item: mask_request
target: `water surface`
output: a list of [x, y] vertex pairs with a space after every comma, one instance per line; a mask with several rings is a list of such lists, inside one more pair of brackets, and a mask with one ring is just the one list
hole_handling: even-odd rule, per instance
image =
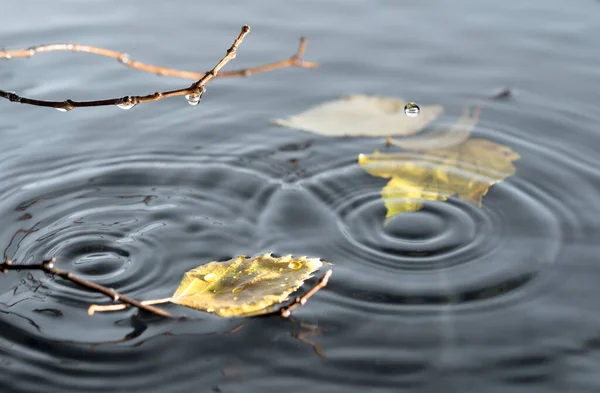
[[[301, 35], [310, 37], [306, 59], [321, 62], [319, 70], [290, 69], [211, 83], [201, 105], [190, 107], [182, 97], [141, 105], [127, 112], [113, 107], [75, 110], [69, 113], [0, 102], [0, 133], [4, 154], [0, 164], [0, 244], [6, 257], [25, 264], [55, 256], [59, 267], [141, 299], [170, 296], [186, 270], [209, 261], [270, 251], [320, 257], [335, 264], [332, 283], [289, 321], [276, 317], [228, 320], [174, 306], [168, 310], [193, 317], [186, 321], [167, 321], [130, 311], [88, 317], [87, 306], [104, 298], [38, 272], [14, 272], [0, 276], [0, 392], [266, 392], [438, 392], [481, 390], [488, 392], [586, 392], [598, 390], [600, 326], [599, 285], [600, 181], [599, 160], [600, 3], [591, 0], [508, 2], [381, 1], [231, 2], [210, 5], [191, 1], [130, 3], [115, 1], [62, 2], [11, 2], [3, 5], [0, 44], [9, 48], [73, 41], [125, 51], [137, 60], [200, 72], [213, 67], [244, 23], [253, 27], [228, 69], [255, 65], [291, 56]], [[397, 216], [384, 226], [385, 208], [379, 194], [386, 181], [369, 175], [357, 165], [357, 155], [384, 148], [381, 138], [328, 138], [272, 125], [271, 120], [296, 113], [324, 101], [356, 93], [407, 98], [422, 105], [441, 104], [447, 108], [440, 122], [453, 123], [463, 108], [506, 86], [514, 93], [506, 99], [487, 102], [473, 135], [508, 146], [520, 155], [515, 175], [490, 189], [481, 209], [460, 200], [426, 204], [421, 211]], [[136, 72], [113, 61], [83, 54], [56, 53], [0, 62], [1, 89], [47, 99], [100, 99], [184, 87], [190, 82]], [[326, 359], [299, 338], [319, 344]]]

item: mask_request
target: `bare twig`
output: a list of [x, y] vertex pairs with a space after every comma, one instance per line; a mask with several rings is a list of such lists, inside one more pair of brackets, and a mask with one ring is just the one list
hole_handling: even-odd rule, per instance
[[[102, 305], [92, 304], [88, 309], [88, 314], [93, 315], [97, 312], [102, 312], [119, 311], [125, 309], [129, 305], [125, 303], [106, 305]], [[147, 306], [158, 304], [162, 304], [166, 303], [171, 302], [172, 298], [170, 297], [168, 298], [156, 299], [141, 301], [140, 304]]]
[[76, 101], [68, 99], [63, 101], [53, 101], [33, 99], [20, 96], [13, 92], [0, 90], [0, 97], [13, 102], [37, 106], [54, 108], [60, 111], [68, 111], [80, 107], [92, 107], [116, 105], [124, 109], [129, 109], [140, 103], [160, 100], [168, 97], [185, 96], [190, 104], [197, 105], [205, 91], [205, 86], [211, 79], [218, 77], [248, 76], [254, 73], [270, 71], [279, 68], [295, 66], [311, 68], [318, 66], [314, 63], [306, 62], [301, 59], [306, 47], [306, 40], [302, 39], [297, 54], [285, 60], [252, 68], [220, 73], [221, 69], [231, 60], [235, 58], [237, 49], [250, 29], [246, 24], [241, 29], [240, 33], [223, 58], [209, 71], [205, 73], [193, 73], [154, 66], [131, 60], [127, 54], [106, 49], [83, 45], [73, 44], [59, 44], [39, 46], [23, 50], [5, 51], [0, 51], [0, 58], [30, 57], [36, 53], [63, 50], [92, 53], [117, 59], [122, 63], [134, 68], [163, 75], [167, 75], [198, 80], [186, 88], [139, 96], [126, 96], [121, 98], [87, 101]]
[[[87, 53], [114, 59], [128, 67], [138, 70], [151, 73], [162, 76], [168, 76], [196, 80], [201, 79], [206, 73], [179, 70], [145, 63], [131, 59], [129, 54], [99, 47], [75, 43], [56, 43], [54, 44], [41, 45], [23, 49], [7, 50], [0, 50], [0, 59], [30, 58], [37, 54], [59, 51], [67, 51], [77, 53]], [[307, 68], [317, 68], [319, 64], [303, 60], [302, 58], [306, 49], [307, 37], [301, 37], [299, 46], [297, 52], [293, 55], [286, 59], [279, 61], [254, 67], [222, 72], [218, 74], [217, 78], [244, 77], [259, 73], [266, 72], [282, 68], [292, 67]]]
[[227, 51], [226, 55], [208, 72], [197, 81], [187, 88], [163, 92], [157, 92], [153, 94], [142, 96], [128, 96], [121, 98], [91, 101], [75, 101], [68, 99], [64, 101], [49, 101], [25, 98], [21, 97], [14, 93], [7, 92], [0, 90], [0, 96], [14, 102], [38, 106], [51, 107], [63, 111], [68, 111], [78, 107], [89, 107], [113, 105], [118, 105], [124, 108], [130, 108], [140, 103], [154, 101], [169, 97], [185, 95], [187, 99], [193, 103], [198, 103], [205, 90], [204, 85], [217, 75], [221, 68], [229, 61], [235, 58], [237, 48], [245, 36], [249, 32], [250, 27], [246, 25], [241, 28], [240, 33], [232, 45]]
[[290, 316], [292, 310], [299, 306], [304, 306], [308, 300], [310, 298], [314, 295], [321, 289], [327, 285], [328, 281], [332, 274], [332, 270], [327, 270], [317, 284], [301, 297], [297, 297], [294, 302], [287, 306], [282, 307], [278, 311], [282, 317], [286, 318]]
[[160, 316], [173, 319], [173, 315], [163, 310], [141, 302], [121, 294], [112, 288], [105, 287], [96, 283], [91, 282], [76, 276], [71, 273], [61, 270], [55, 267], [55, 257], [39, 264], [30, 265], [24, 264], [13, 264], [12, 260], [7, 260], [0, 265], [0, 270], [3, 274], [10, 270], [41, 270], [47, 273], [56, 275], [62, 278], [70, 281], [76, 284], [99, 293], [106, 295], [114, 301], [120, 301], [127, 304]]

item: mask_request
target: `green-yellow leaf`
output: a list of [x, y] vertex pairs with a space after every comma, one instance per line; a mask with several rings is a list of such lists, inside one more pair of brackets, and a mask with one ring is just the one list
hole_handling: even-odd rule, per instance
[[265, 314], [273, 311], [273, 306], [286, 301], [289, 295], [298, 289], [310, 275], [324, 265], [320, 259], [303, 257], [293, 258], [290, 254], [277, 258], [268, 253], [251, 258], [240, 256], [224, 262], [212, 262], [198, 267], [185, 273], [183, 280], [170, 301], [177, 304], [213, 313], [223, 317], [250, 316]]
[[403, 110], [407, 102], [398, 98], [383, 97], [360, 95], [352, 95], [342, 99], [326, 102], [294, 116], [284, 119], [276, 119], [274, 123], [283, 126], [300, 129], [318, 134], [335, 137], [348, 136], [405, 136], [414, 134], [420, 131], [442, 114], [444, 109], [441, 105], [421, 106], [419, 115], [415, 117], [408, 117]]
[[516, 172], [512, 163], [521, 157], [508, 147], [483, 139], [470, 139], [461, 144], [448, 148], [433, 150], [423, 153], [414, 153], [404, 152], [389, 154], [376, 153], [369, 155], [360, 154], [358, 164], [371, 175], [391, 179], [382, 190], [382, 197], [387, 209], [387, 218], [401, 213], [421, 210], [424, 200], [437, 201], [444, 201], [453, 196], [481, 207], [482, 199], [487, 193], [490, 187]]

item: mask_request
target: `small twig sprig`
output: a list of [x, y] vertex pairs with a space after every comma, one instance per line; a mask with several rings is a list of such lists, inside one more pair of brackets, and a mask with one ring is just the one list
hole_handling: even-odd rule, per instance
[[[194, 80], [198, 80], [203, 77], [206, 73], [181, 70], [144, 63], [133, 59], [127, 53], [99, 47], [75, 43], [57, 43], [51, 44], [34, 46], [29, 48], [9, 50], [5, 49], [0, 51], [0, 59], [30, 58], [37, 54], [61, 51], [66, 51], [76, 53], [86, 53], [114, 59], [120, 63], [130, 68], [162, 76], [167, 76]], [[301, 37], [299, 46], [297, 52], [293, 55], [286, 59], [258, 66], [229, 71], [223, 71], [218, 74], [217, 78], [245, 77], [260, 73], [267, 72], [282, 68], [294, 67], [303, 68], [317, 68], [320, 64], [313, 62], [302, 60], [306, 49], [307, 41], [307, 37]]]
[[0, 265], [0, 272], [5, 273], [11, 270], [40, 270], [60, 277], [88, 289], [105, 295], [114, 301], [119, 301], [142, 310], [147, 311], [156, 315], [168, 318], [174, 318], [173, 315], [161, 309], [148, 305], [124, 295], [118, 293], [115, 289], [106, 287], [79, 277], [71, 273], [56, 268], [55, 263], [55, 257], [39, 264], [14, 264], [10, 259]]
[[290, 316], [292, 311], [299, 306], [304, 306], [309, 299], [328, 284], [329, 279], [332, 274], [332, 269], [326, 271], [317, 284], [310, 289], [307, 293], [300, 297], [296, 297], [294, 301], [289, 305], [280, 308], [278, 311], [282, 317], [286, 318]]
[[205, 73], [199, 73], [173, 69], [144, 63], [131, 59], [128, 54], [103, 48], [72, 43], [68, 44], [63, 43], [37, 46], [25, 49], [9, 50], [0, 50], [0, 59], [29, 58], [36, 54], [57, 51], [70, 51], [78, 53], [89, 53], [114, 59], [131, 68], [160, 75], [177, 77], [197, 80], [192, 85], [186, 88], [144, 95], [89, 101], [77, 101], [69, 99], [62, 101], [41, 100], [23, 97], [13, 92], [0, 90], [0, 97], [12, 102], [37, 106], [54, 108], [60, 111], [69, 111], [78, 107], [118, 106], [124, 109], [129, 109], [141, 103], [155, 101], [174, 96], [185, 96], [191, 105], [197, 105], [205, 91], [205, 85], [214, 78], [237, 77], [249, 76], [256, 73], [266, 72], [281, 68], [291, 67], [312, 68], [318, 67], [318, 64], [302, 60], [306, 47], [306, 38], [302, 37], [297, 53], [285, 60], [249, 68], [221, 72], [222, 68], [231, 60], [235, 58], [237, 49], [250, 29], [247, 25], [242, 27], [241, 32], [223, 58], [209, 71]]

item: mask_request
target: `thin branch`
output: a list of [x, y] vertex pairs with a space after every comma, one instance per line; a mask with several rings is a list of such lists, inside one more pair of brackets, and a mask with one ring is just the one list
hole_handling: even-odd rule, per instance
[[140, 103], [154, 101], [169, 97], [185, 95], [188, 101], [197, 104], [205, 90], [204, 85], [217, 75], [218, 71], [229, 61], [235, 58], [237, 48], [245, 36], [249, 32], [250, 27], [246, 25], [241, 28], [240, 33], [232, 45], [227, 51], [226, 55], [214, 66], [212, 70], [203, 75], [200, 79], [187, 88], [163, 92], [157, 92], [153, 94], [142, 96], [128, 96], [121, 98], [103, 100], [87, 101], [75, 101], [68, 99], [64, 101], [49, 101], [25, 98], [21, 97], [14, 93], [7, 92], [0, 90], [0, 96], [7, 99], [12, 102], [45, 107], [51, 107], [63, 111], [68, 111], [78, 107], [89, 107], [115, 105], [128, 109]]
[[[88, 314], [93, 315], [97, 312], [102, 312], [119, 311], [127, 308], [128, 304], [124, 303], [118, 304], [102, 305], [94, 304], [90, 305], [88, 309]], [[140, 303], [145, 306], [158, 304], [162, 304], [171, 302], [172, 298], [168, 297], [169, 298], [156, 299], [141, 301]]]
[[114, 301], [120, 301], [127, 304], [160, 316], [168, 318], [174, 318], [174, 316], [167, 312], [158, 308], [143, 303], [119, 293], [115, 289], [106, 287], [86, 280], [65, 271], [59, 269], [55, 267], [55, 257], [39, 264], [30, 265], [26, 264], [13, 264], [12, 260], [7, 260], [0, 265], [0, 272], [5, 273], [11, 270], [40, 270], [55, 275], [91, 290], [105, 295]]
[[[84, 101], [74, 101], [69, 99], [64, 101], [53, 101], [39, 100], [20, 96], [15, 93], [0, 90], [0, 97], [4, 98], [12, 102], [45, 107], [52, 108], [65, 112], [77, 108], [101, 106], [116, 105], [124, 109], [129, 109], [143, 102], [157, 101], [168, 97], [185, 96], [188, 101], [191, 105], [197, 105], [206, 90], [204, 86], [212, 79], [216, 77], [225, 65], [236, 57], [237, 48], [242, 42], [244, 38], [250, 31], [250, 26], [244, 25], [241, 30], [240, 33], [231, 46], [227, 51], [226, 55], [209, 71], [201, 76], [198, 80], [186, 88], [162, 92], [158, 92], [142, 96], [127, 96], [120, 98], [112, 98], [104, 100]], [[263, 72], [282, 67], [281, 62], [241, 71], [241, 75], [248, 75], [253, 72]], [[306, 41], [302, 41], [298, 52], [301, 57], [306, 47]], [[8, 53], [10, 58], [13, 52], [4, 52], [5, 59]], [[298, 56], [297, 63], [301, 61]], [[125, 57], [120, 57], [122, 62]]]
[[294, 302], [287, 306], [282, 307], [278, 311], [282, 317], [286, 318], [290, 316], [292, 311], [299, 306], [304, 306], [308, 300], [314, 295], [321, 289], [327, 285], [328, 281], [332, 274], [332, 270], [327, 270], [317, 284], [301, 297], [297, 297]]
[[[0, 50], [0, 59], [30, 58], [37, 54], [59, 51], [69, 51], [75, 53], [86, 53], [114, 59], [120, 63], [130, 68], [162, 76], [168, 76], [196, 80], [201, 79], [206, 73], [181, 70], [149, 64], [134, 60], [130, 58], [129, 54], [99, 47], [75, 43], [57, 43], [53, 44], [41, 45], [23, 49], [7, 50]], [[254, 67], [222, 72], [217, 76], [218, 78], [243, 77], [258, 73], [266, 72], [282, 68], [292, 67], [307, 68], [317, 68], [319, 65], [317, 63], [306, 61], [302, 59], [306, 49], [307, 37], [301, 37], [299, 46], [297, 52], [288, 58], [280, 61]]]

